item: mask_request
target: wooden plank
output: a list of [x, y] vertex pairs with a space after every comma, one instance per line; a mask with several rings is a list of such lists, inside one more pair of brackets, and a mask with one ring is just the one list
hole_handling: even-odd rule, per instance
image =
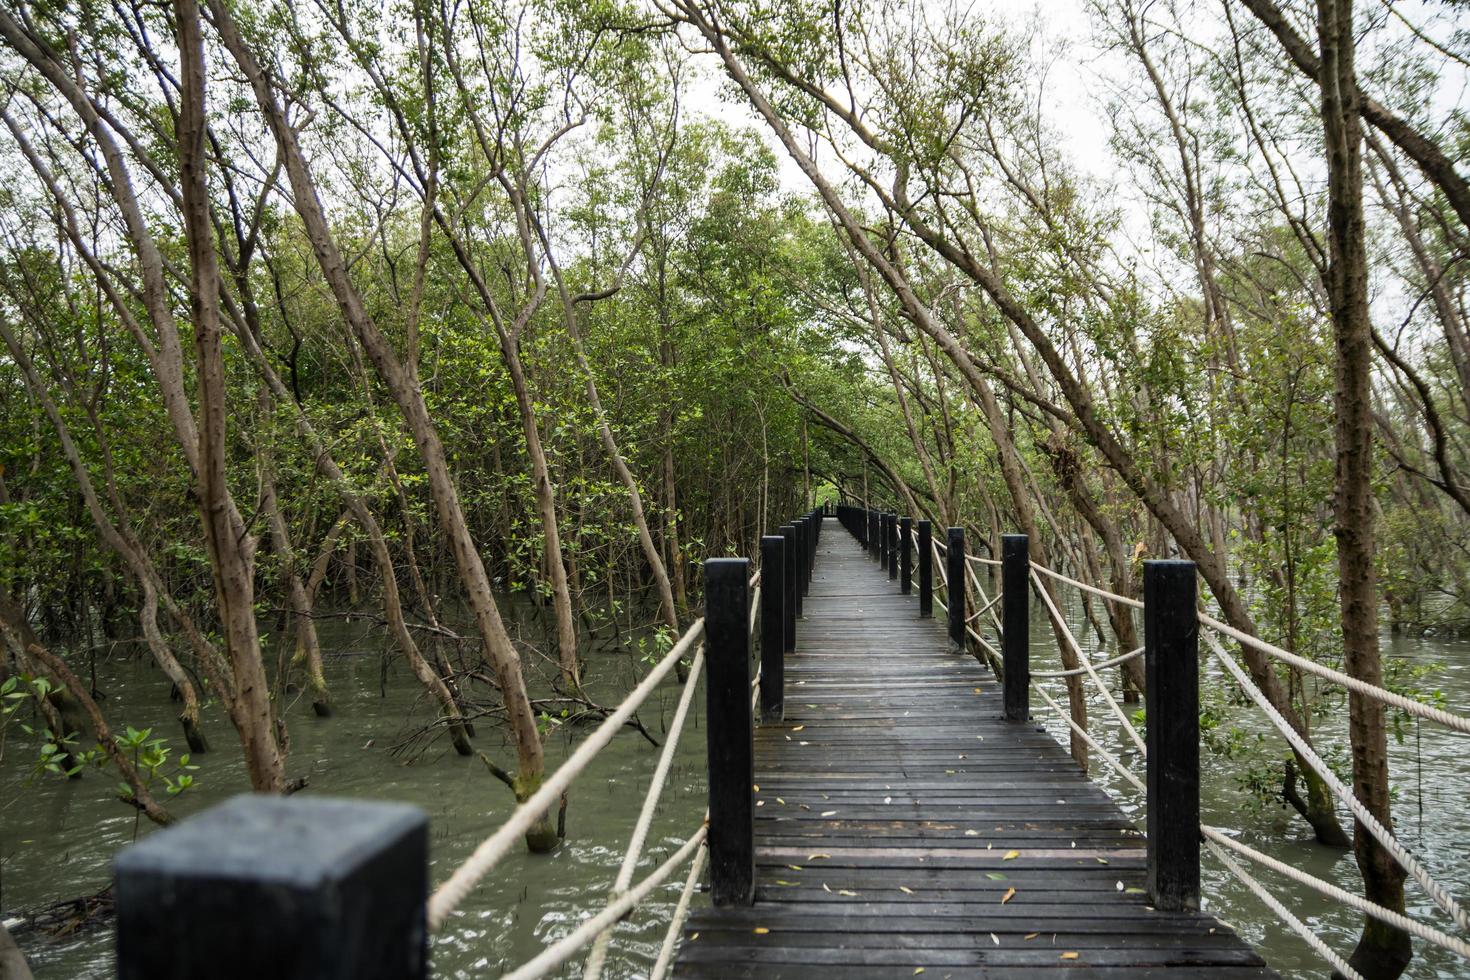
[[1085, 967], [1089, 977], [1248, 980], [1276, 977], [1255, 951], [1210, 915], [1153, 908], [1145, 892], [1146, 852], [1140, 831], [1044, 730], [1023, 721], [1006, 721], [1002, 688], [971, 656], [950, 652], [945, 623], [920, 615], [917, 596], [902, 595], [879, 565], [834, 524], [820, 534], [796, 650], [785, 658], [785, 718], [757, 729], [754, 739], [755, 904], [697, 910], [686, 925], [674, 974], [684, 978], [913, 976], [1009, 978], [1051, 977], [1059, 969]]

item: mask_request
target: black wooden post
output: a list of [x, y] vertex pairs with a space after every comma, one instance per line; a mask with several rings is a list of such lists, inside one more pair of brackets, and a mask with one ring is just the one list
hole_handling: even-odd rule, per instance
[[807, 561], [811, 554], [807, 549], [807, 536], [812, 532], [803, 516], [794, 521], [797, 528], [797, 616], [801, 616], [801, 597], [807, 594]]
[[803, 549], [800, 588], [801, 594], [804, 596], [809, 592], [814, 554], [815, 523], [812, 517], [808, 516], [801, 519]]
[[782, 604], [785, 594], [785, 555], [786, 537], [772, 534], [761, 538], [761, 622], [760, 645], [761, 671], [761, 717], [763, 722], [778, 721], [784, 717], [784, 678], [785, 626]]
[[869, 539], [869, 553], [870, 560], [876, 560], [880, 557], [881, 547], [880, 517], [876, 511], [868, 511]]
[[1029, 606], [1030, 586], [1029, 537], [1023, 534], [1011, 534], [1002, 537], [1002, 654], [1004, 669], [1003, 716], [1007, 721], [1029, 721]]
[[814, 573], [818, 537], [820, 532], [820, 520], [814, 513], [806, 517], [808, 529], [807, 543], [808, 549], [807, 573], [805, 584], [809, 595], [810, 586]]
[[899, 547], [900, 563], [900, 587], [901, 593], [906, 595], [912, 593], [912, 559], [911, 538], [913, 519], [906, 516], [900, 519]]
[[963, 527], [950, 527], [947, 531], [947, 550], [946, 559], [948, 582], [948, 633], [952, 648], [958, 652], [963, 652], [965, 644], [965, 545]]
[[888, 515], [889, 524], [888, 529], [889, 550], [888, 559], [888, 577], [892, 580], [898, 579], [898, 569], [899, 557], [898, 553], [899, 543], [898, 530], [899, 526], [897, 513]]
[[921, 617], [933, 617], [933, 554], [931, 521], [920, 519], [917, 523], [918, 537], [919, 601]]
[[721, 558], [705, 561], [705, 612], [709, 821], [708, 846], [712, 902], [715, 906], [752, 905], [754, 893], [753, 800], [753, 735], [750, 705], [751, 677], [748, 624], [749, 620], [749, 560], [742, 558]]
[[798, 614], [799, 596], [796, 586], [797, 577], [796, 532], [793, 524], [780, 526], [779, 532], [785, 540], [784, 553], [784, 564], [782, 613], [784, 625], [784, 648], [787, 653], [794, 652], [796, 643], [796, 618]]
[[257, 980], [261, 978], [347, 980], [425, 980], [428, 976], [426, 905], [428, 890], [428, 821], [422, 810], [403, 804], [308, 797], [241, 795], [123, 849], [114, 862], [117, 921], [117, 976], [125, 980]]
[[1144, 615], [1146, 678], [1147, 812], [1147, 888], [1156, 907], [1164, 912], [1199, 908], [1200, 891], [1198, 649], [1198, 621], [1196, 617], [1196, 567], [1192, 561], [1156, 560], [1144, 562]]
[[889, 539], [887, 528], [888, 515], [884, 513], [878, 514], [879, 547], [877, 557], [881, 569], [886, 570]]

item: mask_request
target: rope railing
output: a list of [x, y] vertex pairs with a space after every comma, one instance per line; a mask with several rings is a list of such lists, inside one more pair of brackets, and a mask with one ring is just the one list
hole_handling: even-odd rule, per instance
[[1091, 594], [1135, 608], [1140, 609], [1144, 608], [1144, 603], [1136, 599], [1111, 592], [1067, 576], [1046, 567], [1032, 560], [1030, 567], [1034, 571], [1051, 578], [1071, 585]]
[[1002, 566], [1003, 562], [999, 560], [966, 554], [966, 563], [998, 567]]
[[1202, 826], [1201, 831], [1206, 839], [1229, 849], [1264, 867], [1268, 868], [1299, 884], [1312, 889], [1327, 897], [1356, 909], [1385, 923], [1470, 960], [1470, 943], [1441, 931], [1314, 876], [1248, 846], [1216, 828]]
[[696, 888], [708, 856], [708, 848], [701, 848], [696, 852], [684, 885], [667, 929], [654, 966], [650, 973], [649, 980], [663, 980], [671, 966], [680, 931], [689, 914], [693, 894]]
[[[965, 567], [967, 584], [974, 589], [980, 602], [984, 602], [984, 608], [977, 612], [976, 616], [991, 609], [1000, 599], [1002, 594], [998, 592], [994, 600], [989, 600], [985, 590], [974, 570], [973, 566], [967, 563]], [[992, 611], [991, 619], [998, 635], [1003, 635], [1003, 626], [998, 617]]]
[[643, 702], [687, 653], [703, 632], [704, 619], [696, 619], [659, 663], [558, 769], [491, 834], [476, 849], [430, 897], [427, 909], [430, 931], [438, 931], [473, 888], [511, 851], [516, 841], [537, 821], [543, 819], [548, 809], [596, 757]]
[[[662, 796], [675, 752], [685, 724], [704, 662], [705, 650], [702, 644], [693, 658], [675, 714], [671, 722], [643, 804], [609, 896], [610, 903], [619, 900], [629, 888], [658, 804]], [[612, 925], [597, 934], [583, 971], [583, 980], [596, 980], [600, 977], [611, 938]]]
[[708, 831], [707, 821], [668, 859], [640, 882], [599, 913], [587, 919], [574, 931], [517, 969], [505, 975], [501, 980], [533, 980], [547, 975], [569, 960], [585, 945], [631, 910], [689, 858], [705, 841]]
[[1079, 662], [1112, 712], [1119, 720], [1123, 728], [1137, 747], [1140, 753], [1147, 755], [1144, 741], [1131, 721], [1096, 672], [1096, 668], [1078, 642], [1033, 567], [1031, 578], [1060, 634], [1065, 638]]
[[1284, 923], [1300, 937], [1340, 975], [1348, 980], [1363, 980], [1362, 976], [1273, 894], [1236, 862], [1229, 853], [1212, 839], [1206, 838], [1205, 842], [1220, 863], [1250, 890]]
[[1462, 930], [1470, 931], [1470, 919], [1450, 894], [1432, 878], [1412, 853], [1400, 843], [1395, 835], [1385, 827], [1368, 808], [1336, 775], [1299, 733], [1292, 728], [1246, 673], [1211, 635], [1205, 634], [1206, 642], [1217, 661], [1224, 667], [1244, 693], [1258, 706], [1302, 760], [1314, 770], [1338, 799], [1348, 806], [1358, 821], [1383, 848], [1413, 877], [1440, 908], [1450, 915]]
[[[1470, 944], [1254, 850], [1216, 829], [1202, 826], [1205, 843], [1223, 866], [1261, 900], [1266, 907], [1344, 977], [1358, 976], [1349, 965], [1231, 856], [1227, 850], [1415, 936], [1470, 959]], [[1322, 779], [1334, 797], [1348, 807], [1360, 824], [1462, 930], [1470, 931], [1470, 920], [1453, 896], [1429, 874], [1415, 855], [1390, 832], [1291, 726], [1212, 633], [1201, 633], [1211, 654], [1253, 703], [1257, 705], [1302, 761]], [[1200, 613], [1200, 623], [1286, 663], [1420, 716], [1441, 715], [1433, 719], [1457, 731], [1464, 719], [1314, 663]], [[1037, 575], [1043, 574], [1096, 595], [1141, 609], [1144, 603], [1100, 589], [1031, 563], [1031, 577], [1059, 631], [1084, 664], [1073, 670], [1032, 672], [1032, 679], [1058, 679], [1085, 674], [1110, 705], [1117, 707], [1096, 671], [1104, 666], [1113, 666], [1143, 654], [1143, 647], [1099, 664], [1090, 664]], [[1052, 711], [1133, 788], [1147, 796], [1146, 784], [1082, 726], [1043, 687], [1033, 688]], [[1119, 720], [1136, 745], [1140, 740], [1129, 719], [1118, 709]]]
[[[1120, 665], [1143, 655], [1145, 651], [1145, 647], [1139, 647], [1124, 654], [1102, 661], [1093, 663], [1089, 666], [1094, 671]], [[1053, 671], [1031, 671], [1029, 675], [1033, 678], [1048, 679], [1058, 679], [1081, 675], [1089, 673], [1088, 667], [1081, 666], [1073, 669]]]
[[1404, 712], [1420, 717], [1461, 733], [1470, 734], [1470, 718], [1454, 714], [1359, 679], [1320, 664], [1246, 633], [1206, 614], [1200, 612], [1199, 619], [1202, 624], [1235, 640], [1303, 671], [1322, 678], [1361, 695], [1373, 698]]

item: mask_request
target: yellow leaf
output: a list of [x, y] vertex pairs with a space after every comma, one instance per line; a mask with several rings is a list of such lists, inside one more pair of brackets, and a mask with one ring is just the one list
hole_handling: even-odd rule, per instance
[[1006, 892], [1001, 901], [1002, 905], [1006, 904], [1013, 898], [1016, 893], [1016, 889], [1013, 887]]
[[1070, 951], [1069, 952], [1065, 952], [1060, 955], [1060, 959], [1065, 960], [1075, 960], [1079, 958], [1079, 953]]
[[1004, 855], [1003, 860], [1011, 860], [1019, 857], [1021, 852], [1018, 850], [1010, 850]]
[[913, 890], [905, 886], [899, 886], [899, 890], [907, 894], [912, 895], [914, 894]]
[[753, 784], [753, 791], [757, 793], [761, 792], [760, 791], [760, 788], [758, 784]]
[[811, 861], [821, 859], [830, 859], [831, 855], [827, 853], [816, 853], [809, 855], [808, 860]]
[[836, 814], [838, 812], [835, 810], [830, 810], [824, 811], [819, 815], [823, 817], [828, 817]]
[[699, 932], [695, 932], [689, 937], [689, 941], [694, 941], [698, 939], [700, 934]]
[[849, 897], [857, 897], [858, 893], [857, 892], [845, 889], [838, 890], [838, 895]]
[[1023, 940], [1028, 941], [1037, 938], [1040, 934], [1036, 932], [1031, 933], [1027, 934], [1023, 937]]
[[918, 967], [914, 970], [912, 975], [917, 975], [921, 974], [925, 972], [925, 967]]
[[792, 870], [800, 871], [803, 870], [802, 866], [792, 864], [786, 866]]
[[972, 690], [976, 694], [980, 694], [982, 690], [981, 688], [977, 687]]
[[753, 930], [754, 934], [760, 935], [764, 935], [770, 932], [769, 928], [765, 927], [755, 927]]
[[797, 732], [804, 730], [805, 726], [804, 724], [802, 725], [793, 726], [792, 731]]

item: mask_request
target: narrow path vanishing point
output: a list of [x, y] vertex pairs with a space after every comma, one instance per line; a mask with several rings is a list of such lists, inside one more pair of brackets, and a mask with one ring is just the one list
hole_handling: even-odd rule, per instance
[[833, 518], [826, 519], [797, 651], [786, 659], [785, 722], [756, 729], [756, 898], [754, 907], [707, 909], [690, 916], [673, 974], [684, 978], [876, 977], [1029, 978], [1079, 968], [1089, 977], [1236, 980], [1277, 977], [1254, 950], [1211, 915], [1153, 911], [1144, 892], [1145, 840], [1106, 793], [1080, 772], [1062, 747], [1036, 725], [1001, 722], [1001, 687], [972, 657], [950, 652], [942, 620], [919, 618], [917, 597], [904, 594]]

